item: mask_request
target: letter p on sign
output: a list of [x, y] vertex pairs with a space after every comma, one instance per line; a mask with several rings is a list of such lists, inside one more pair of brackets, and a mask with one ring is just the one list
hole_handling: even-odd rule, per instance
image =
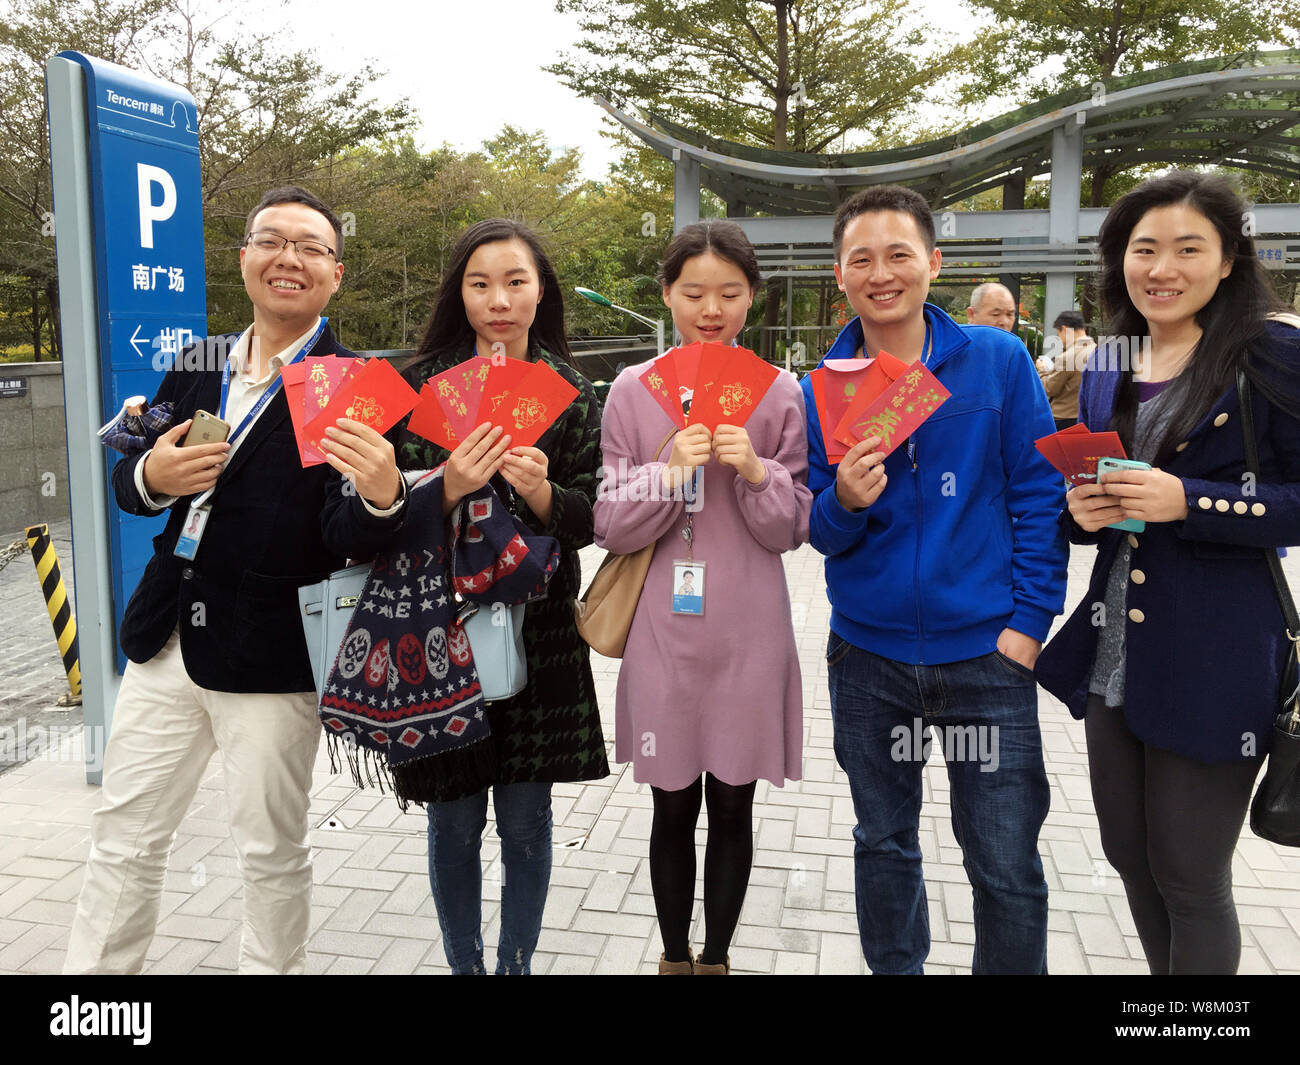
[[[153, 233], [153, 223], [167, 220], [173, 215], [177, 203], [175, 183], [171, 175], [164, 169], [143, 163], [137, 163], [141, 248], [154, 248]], [[162, 202], [157, 204], [153, 203], [152, 188], [155, 184], [162, 187]]]

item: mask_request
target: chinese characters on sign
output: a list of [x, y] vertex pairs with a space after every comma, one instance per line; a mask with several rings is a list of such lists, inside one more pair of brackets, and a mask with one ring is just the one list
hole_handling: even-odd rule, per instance
[[1287, 240], [1256, 240], [1255, 247], [1258, 260], [1267, 268], [1271, 270], [1283, 270], [1288, 267]]
[[165, 275], [167, 282], [167, 291], [185, 292], [185, 283], [183, 267], [154, 266], [152, 268], [145, 264], [133, 264], [131, 268], [132, 272], [132, 290], [153, 291], [158, 290], [158, 274]]

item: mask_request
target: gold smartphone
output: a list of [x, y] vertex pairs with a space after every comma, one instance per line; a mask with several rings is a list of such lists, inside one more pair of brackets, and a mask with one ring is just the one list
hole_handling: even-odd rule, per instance
[[200, 409], [195, 411], [191, 425], [182, 444], [184, 446], [222, 442], [226, 439], [230, 431], [229, 424], [209, 412]]

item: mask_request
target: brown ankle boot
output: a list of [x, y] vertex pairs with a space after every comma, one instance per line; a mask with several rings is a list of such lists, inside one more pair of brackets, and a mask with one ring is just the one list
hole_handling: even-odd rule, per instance
[[692, 975], [695, 970], [693, 955], [688, 953], [688, 960], [677, 962], [668, 962], [662, 952], [659, 962], [658, 975]]
[[694, 966], [694, 975], [729, 975], [729, 955], [722, 964], [706, 964], [696, 960]]

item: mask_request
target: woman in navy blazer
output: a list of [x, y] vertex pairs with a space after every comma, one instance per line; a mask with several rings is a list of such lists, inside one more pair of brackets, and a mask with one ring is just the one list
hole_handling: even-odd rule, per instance
[[[1245, 206], [1226, 180], [1178, 171], [1136, 188], [1112, 206], [1099, 237], [1107, 330], [1083, 377], [1079, 418], [1091, 431], [1117, 430], [1129, 456], [1151, 463], [1151, 470], [1125, 470], [1070, 489], [1064, 516], [1073, 542], [1098, 544], [1096, 562], [1085, 598], [1040, 655], [1034, 672], [1040, 683], [1085, 722], [1092, 789], [1105, 855], [1121, 876], [1151, 973], [1235, 972], [1240, 958], [1240, 932], [1232, 896], [1231, 861], [1258, 770], [1270, 742], [1280, 678], [1290, 647], [1265, 555], [1300, 538], [1300, 331], [1268, 318], [1280, 306], [1243, 225]], [[1258, 479], [1247, 473], [1235, 374], [1240, 365], [1250, 380], [1261, 470]], [[1132, 517], [1147, 522], [1142, 532], [1124, 532], [1108, 526]]]

